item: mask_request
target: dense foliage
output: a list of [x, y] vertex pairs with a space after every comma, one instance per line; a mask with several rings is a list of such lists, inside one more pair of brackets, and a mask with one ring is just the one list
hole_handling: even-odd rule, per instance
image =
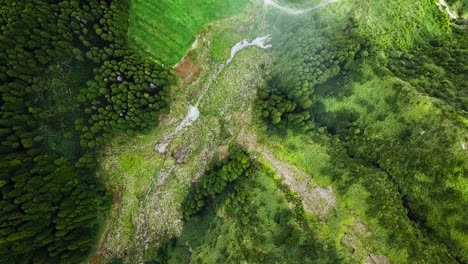
[[[350, 68], [357, 56], [367, 56], [366, 45], [363, 41], [359, 41], [357, 37], [353, 37], [352, 32], [353, 22], [339, 29], [326, 24], [314, 23], [310, 27], [293, 26], [294, 30], [282, 37], [277, 49], [282, 51], [271, 73], [266, 78], [266, 85], [259, 87], [257, 104], [263, 118], [275, 125], [281, 124], [285, 127], [292, 127], [306, 130], [312, 127], [311, 118], [311, 110], [315, 100], [314, 95], [315, 86], [322, 84]], [[311, 19], [317, 19], [316, 15]]]
[[449, 41], [438, 40], [436, 39], [432, 41], [427, 45], [421, 46], [417, 49], [408, 50], [404, 52], [396, 50], [389, 53], [389, 61], [387, 65], [390, 70], [398, 77], [408, 82], [419, 91], [433, 97], [440, 99], [465, 115], [468, 110], [468, 84], [466, 64], [468, 58], [467, 51], [468, 35], [465, 29], [457, 27], [453, 29], [453, 40]]
[[[378, 176], [362, 183], [369, 189], [382, 189], [383, 181], [390, 185], [395, 184], [393, 199], [395, 205], [376, 199], [368, 201], [374, 213], [379, 206], [392, 206], [396, 209], [386, 217], [399, 217], [390, 221], [402, 222], [404, 218], [410, 219], [429, 238], [435, 234], [437, 239], [430, 243], [431, 253], [425, 256], [412, 256], [408, 259], [427, 259], [437, 256], [438, 262], [448, 261], [445, 246], [450, 249], [450, 254], [465, 263], [468, 257], [466, 210], [466, 174], [468, 167], [465, 151], [462, 144], [466, 141], [467, 73], [466, 28], [452, 25], [443, 39], [435, 34], [428, 34], [421, 38], [428, 28], [410, 29], [404, 38], [415, 38], [410, 41], [403, 38], [391, 47], [386, 43], [379, 43], [372, 39], [363, 41], [361, 37], [373, 34], [366, 30], [365, 21], [358, 20], [355, 24], [340, 23], [343, 27], [332, 27], [333, 23], [316, 23], [326, 27], [327, 31], [318, 30], [313, 26], [291, 27], [285, 37], [279, 37], [278, 54], [271, 71], [266, 77], [264, 86], [259, 88], [257, 105], [258, 115], [277, 131], [315, 129], [316, 133], [325, 133], [337, 141], [337, 147], [345, 146], [346, 152], [339, 154], [375, 169], [363, 173], [371, 172]], [[441, 28], [447, 28], [447, 17], [434, 6], [421, 16], [438, 22]], [[396, 240], [414, 232], [408, 229], [392, 233]], [[409, 14], [406, 23], [401, 13], [401, 22], [411, 26], [417, 17]], [[422, 251], [422, 243], [413, 243], [404, 247], [418, 247]], [[349, 188], [350, 181], [339, 185], [345, 189]], [[397, 206], [398, 202], [405, 206], [408, 213]], [[313, 44], [319, 38], [321, 45]], [[349, 71], [345, 65], [354, 65]], [[337, 178], [338, 182], [346, 180]]]
[[213, 161], [212, 167], [208, 167], [205, 174], [190, 190], [182, 206], [183, 214], [186, 219], [200, 211], [206, 205], [207, 201], [211, 200], [214, 196], [223, 192], [229, 184], [233, 182], [242, 176], [248, 176], [251, 165], [251, 161], [247, 153], [239, 147], [235, 146], [231, 148], [228, 157], [219, 161]]
[[0, 262], [69, 263], [77, 263], [86, 258], [95, 241], [99, 225], [99, 218], [108, 206], [110, 200], [103, 185], [94, 177], [95, 155], [99, 147], [116, 131], [132, 132], [151, 127], [155, 124], [157, 111], [167, 107], [167, 89], [171, 82], [170, 73], [163, 68], [139, 57], [126, 48], [126, 35], [128, 24], [128, 1], [6, 1], [1, 1], [0, 18], [1, 31], [0, 40], [0, 142]]
[[[316, 236], [313, 229], [314, 220], [307, 221], [304, 217], [304, 212], [301, 200], [282, 183], [272, 172], [261, 164], [256, 163], [249, 169], [248, 176], [233, 182], [221, 193], [212, 198], [205, 211], [186, 220], [182, 234], [179, 238], [167, 241], [153, 261], [157, 263], [188, 263], [192, 262], [215, 263], [337, 263], [341, 260], [336, 254], [332, 245], [322, 243]], [[224, 167], [217, 167], [212, 169], [199, 180], [201, 180], [215, 172], [222, 173]]]
[[446, 0], [446, 2], [449, 6], [452, 12], [454, 12], [458, 17], [463, 18], [467, 18], [468, 14], [468, 1], [466, 0]]
[[[396, 263], [468, 263], [467, 143], [468, 119], [468, 35], [464, 20], [452, 21], [435, 6], [436, 0], [390, 1], [369, 0], [340, 5], [323, 13], [314, 12], [294, 19], [290, 16], [275, 16], [273, 63], [265, 74], [265, 82], [258, 89], [256, 105], [259, 117], [281, 137], [292, 131], [321, 143], [331, 157], [326, 172], [340, 198], [338, 207], [348, 203], [361, 203], [366, 219], [369, 229], [380, 232], [369, 235], [380, 244], [364, 245], [366, 252], [384, 252]], [[155, 127], [160, 112], [167, 110], [170, 100], [169, 88], [173, 81], [172, 73], [163, 66], [128, 49], [127, 32], [130, 27], [130, 45], [168, 64], [177, 62], [206, 23], [239, 12], [248, 1], [177, 0], [148, 2], [135, 0], [132, 10], [135, 14], [129, 20], [130, 0], [81, 1], [77, 0], [0, 0], [0, 263], [82, 263], [95, 247], [97, 235], [112, 198], [106, 187], [95, 176], [99, 151], [116, 133], [134, 134]], [[238, 146], [232, 146], [226, 158], [212, 162], [202, 177], [190, 189], [181, 207], [185, 223], [181, 237], [165, 243], [154, 261], [174, 263], [202, 262], [263, 263], [329, 263], [348, 262], [354, 257], [342, 253], [341, 228], [331, 235], [325, 230], [334, 228], [343, 213], [333, 209], [327, 221], [318, 220], [305, 213], [299, 198], [277, 179], [275, 175]], [[467, 14], [467, 0], [446, 0], [459, 17]], [[352, 196], [354, 188], [363, 188], [367, 198], [364, 202]], [[283, 0], [293, 6], [317, 3], [313, 0]], [[229, 45], [215, 42], [211, 48], [215, 51]], [[238, 33], [233, 33], [229, 41], [236, 42]]]

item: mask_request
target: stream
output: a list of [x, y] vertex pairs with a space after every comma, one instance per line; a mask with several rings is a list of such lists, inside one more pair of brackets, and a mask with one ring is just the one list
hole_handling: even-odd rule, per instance
[[176, 128], [173, 132], [164, 136], [162, 140], [155, 146], [154, 150], [157, 152], [162, 154], [167, 152], [167, 148], [171, 141], [173, 137], [186, 128], [190, 126], [199, 118], [200, 112], [198, 108], [207, 91], [208, 91], [212, 83], [223, 70], [226, 66], [230, 64], [234, 58], [236, 54], [247, 47], [256, 46], [262, 49], [268, 49], [272, 47], [272, 45], [268, 43], [270, 39], [270, 35], [267, 35], [256, 38], [251, 41], [245, 39], [235, 44], [231, 49], [230, 58], [224, 63], [220, 64], [218, 68], [210, 77], [203, 90], [201, 94], [194, 105], [190, 106], [187, 114], [182, 121]]
[[[212, 83], [225, 68], [226, 66], [230, 64], [238, 52], [248, 47], [256, 46], [262, 49], [268, 49], [273, 46], [268, 43], [270, 39], [270, 35], [259, 37], [251, 41], [245, 39], [235, 44], [231, 49], [230, 57], [226, 62], [219, 65], [217, 70], [212, 73], [202, 92], [194, 105], [189, 107], [188, 112], [183, 119], [175, 129], [174, 131], [164, 136], [160, 142], [160, 143], [155, 146], [155, 151], [162, 154], [167, 153], [167, 149], [173, 138], [176, 135], [186, 128], [191, 126], [200, 116], [199, 106], [206, 93], [210, 88]], [[161, 208], [158, 208], [158, 200], [162, 194], [159, 192], [154, 192], [155, 188], [162, 186], [167, 178], [176, 168], [177, 164], [173, 164], [170, 168], [159, 172], [156, 178], [151, 181], [138, 214], [135, 220], [137, 230], [135, 239], [135, 243], [140, 252], [144, 252], [147, 250], [149, 242], [148, 233], [150, 227], [148, 225], [149, 221], [148, 218], [152, 216], [146, 212], [154, 211], [157, 215]], [[140, 253], [137, 258], [141, 261], [143, 256]]]
[[458, 16], [453, 13], [449, 8], [446, 2], [444, 1], [446, 0], [439, 0], [438, 4], [437, 4], [439, 8], [439, 9], [443, 10], [448, 14], [451, 19], [458, 19]]

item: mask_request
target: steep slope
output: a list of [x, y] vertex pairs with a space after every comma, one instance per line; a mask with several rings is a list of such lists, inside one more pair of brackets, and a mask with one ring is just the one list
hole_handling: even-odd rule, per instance
[[[338, 155], [365, 165], [357, 171], [369, 173], [364, 167], [381, 172], [399, 192], [400, 203], [409, 210], [405, 221], [413, 221], [427, 239], [434, 241], [434, 251], [426, 256], [412, 256], [400, 258], [398, 262], [408, 262], [423, 258], [429, 260], [432, 255], [450, 248], [450, 254], [460, 261], [466, 261], [468, 252], [466, 226], [463, 220], [467, 218], [466, 173], [468, 166], [466, 148], [467, 133], [466, 28], [449, 23], [448, 15], [432, 1], [413, 1], [410, 8], [402, 1], [392, 1], [393, 8], [387, 10], [379, 1], [367, 1], [352, 5], [344, 4], [336, 6], [349, 12], [338, 14], [324, 10], [321, 15], [312, 15], [293, 25], [288, 25], [286, 18], [281, 24], [284, 34], [278, 34], [279, 45], [275, 46], [277, 58], [267, 75], [265, 86], [260, 87], [257, 107], [260, 117], [282, 134], [289, 130], [304, 131], [313, 135], [324, 133], [337, 141], [333, 147], [345, 151]], [[346, 189], [350, 188], [336, 177], [334, 183]], [[449, 261], [441, 256], [436, 262]], [[414, 240], [411, 245], [421, 247]], [[354, 183], [359, 179], [347, 179]], [[433, 232], [438, 236], [432, 240]]]

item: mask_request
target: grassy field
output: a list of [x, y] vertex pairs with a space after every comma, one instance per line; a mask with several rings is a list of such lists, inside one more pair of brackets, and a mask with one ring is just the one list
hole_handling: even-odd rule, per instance
[[129, 43], [132, 48], [161, 61], [167, 65], [174, 65], [181, 59], [192, 44], [196, 37], [209, 22], [222, 19], [236, 14], [243, 10], [249, 1], [247, 0], [228, 0], [226, 1], [218, 0], [134, 0], [132, 2], [129, 33]]
[[[376, 44], [386, 47], [410, 47], [416, 42], [422, 43], [427, 40], [427, 37], [433, 35], [440, 35], [445, 32], [440, 26], [440, 22], [436, 20], [434, 15], [438, 10], [436, 4], [425, 4], [420, 1], [399, 1], [364, 1], [354, 2], [355, 7], [353, 11], [356, 21], [360, 24], [363, 36], [369, 36], [368, 33], [372, 31], [372, 41]], [[350, 5], [343, 5], [349, 7]]]

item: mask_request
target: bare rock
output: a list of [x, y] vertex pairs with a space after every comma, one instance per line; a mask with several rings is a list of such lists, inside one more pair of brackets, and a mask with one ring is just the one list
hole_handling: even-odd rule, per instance
[[362, 221], [362, 220], [358, 219], [354, 222], [353, 227], [353, 229], [357, 231], [361, 234], [367, 237], [371, 235], [371, 233], [368, 228], [366, 224]]
[[391, 263], [387, 256], [381, 255], [370, 254], [366, 259], [366, 264], [391, 264]]
[[172, 152], [171, 156], [175, 159], [178, 164], [182, 164], [185, 163], [185, 159], [188, 151], [188, 148], [186, 147], [179, 147]]
[[154, 151], [160, 154], [166, 154], [167, 152], [167, 148], [168, 144], [166, 143], [160, 143], [155, 146]]
[[356, 251], [357, 247], [356, 243], [356, 239], [351, 236], [352, 235], [346, 234], [342, 237], [341, 244], [348, 248], [351, 253], [354, 253]]

